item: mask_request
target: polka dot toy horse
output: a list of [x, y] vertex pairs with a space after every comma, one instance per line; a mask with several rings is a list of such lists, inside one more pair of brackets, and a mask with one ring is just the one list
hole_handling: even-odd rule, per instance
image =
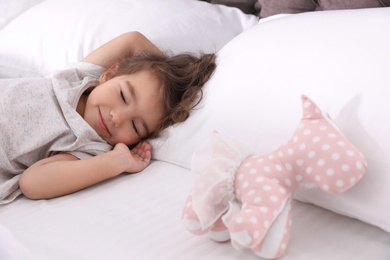
[[329, 118], [323, 115], [315, 103], [305, 96], [302, 96], [303, 117], [298, 127], [289, 141], [273, 152], [264, 156], [252, 154], [241, 144], [228, 139], [217, 133], [213, 133], [211, 137], [203, 143], [193, 155], [192, 170], [195, 176], [191, 192], [183, 209], [182, 218], [185, 227], [194, 234], [199, 235], [207, 233], [214, 240], [222, 242], [230, 239], [233, 246], [238, 249], [245, 248], [250, 249], [258, 256], [269, 259], [274, 259], [283, 256], [286, 250], [289, 240], [291, 221], [291, 204], [292, 192], [301, 185], [309, 183], [316, 185], [325, 192], [332, 193], [341, 193], [355, 185], [364, 175], [366, 168], [366, 161], [362, 154], [340, 131]]

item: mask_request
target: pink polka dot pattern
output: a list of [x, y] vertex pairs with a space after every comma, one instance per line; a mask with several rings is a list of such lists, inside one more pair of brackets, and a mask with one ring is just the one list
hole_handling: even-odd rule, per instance
[[[197, 223], [198, 230], [192, 232], [198, 234], [205, 230], [210, 231], [216, 229], [222, 232], [227, 228], [233, 246], [237, 248], [249, 248], [258, 256], [271, 259], [281, 257], [287, 248], [290, 232], [291, 221], [290, 202], [292, 193], [300, 184], [309, 183], [315, 184], [325, 192], [334, 193], [343, 192], [355, 185], [364, 175], [366, 168], [366, 161], [362, 154], [340, 131], [329, 118], [325, 117], [315, 103], [306, 97], [302, 95], [303, 116], [298, 127], [290, 140], [275, 151], [264, 156], [256, 155], [246, 156], [237, 167], [232, 159], [236, 153], [238, 158], [240, 153], [233, 151], [235, 147], [216, 134], [213, 143], [214, 157], [207, 169], [198, 176], [194, 184], [194, 205], [190, 196], [184, 209], [182, 218]], [[202, 226], [202, 219], [216, 219], [217, 225]], [[240, 208], [233, 207], [231, 201], [238, 201]], [[229, 196], [229, 186], [233, 186], [233, 195]], [[221, 228], [221, 223], [227, 226]], [[235, 169], [232, 176], [231, 169]], [[219, 221], [222, 217], [223, 222]]]

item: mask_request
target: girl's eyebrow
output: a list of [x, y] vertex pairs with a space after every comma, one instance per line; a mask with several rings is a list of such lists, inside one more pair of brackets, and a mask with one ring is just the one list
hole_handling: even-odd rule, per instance
[[[135, 101], [137, 100], [137, 96], [133, 86], [129, 80], [126, 80], [126, 84], [133, 99]], [[146, 132], [146, 136], [149, 136], [150, 135], [150, 131], [148, 126], [145, 121], [141, 118], [140, 120]]]
[[126, 83], [127, 86], [131, 95], [134, 100], [137, 100], [137, 96], [134, 90], [134, 88], [131, 83], [131, 82], [127, 80]]

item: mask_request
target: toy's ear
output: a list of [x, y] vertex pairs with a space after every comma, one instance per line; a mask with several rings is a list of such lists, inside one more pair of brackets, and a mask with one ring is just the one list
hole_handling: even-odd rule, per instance
[[99, 78], [99, 83], [101, 84], [109, 80], [113, 77], [114, 74], [117, 70], [119, 66], [118, 64], [115, 64], [113, 65], [109, 68], [104, 71]]

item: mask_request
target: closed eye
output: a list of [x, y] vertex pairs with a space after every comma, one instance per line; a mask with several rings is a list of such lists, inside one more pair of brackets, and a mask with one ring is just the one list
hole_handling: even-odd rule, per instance
[[122, 90], [120, 90], [120, 94], [121, 98], [122, 99], [125, 104], [126, 102], [126, 100], [124, 94]]
[[135, 132], [139, 135], [138, 129], [137, 128], [134, 122], [134, 120], [132, 120], [132, 125]]

